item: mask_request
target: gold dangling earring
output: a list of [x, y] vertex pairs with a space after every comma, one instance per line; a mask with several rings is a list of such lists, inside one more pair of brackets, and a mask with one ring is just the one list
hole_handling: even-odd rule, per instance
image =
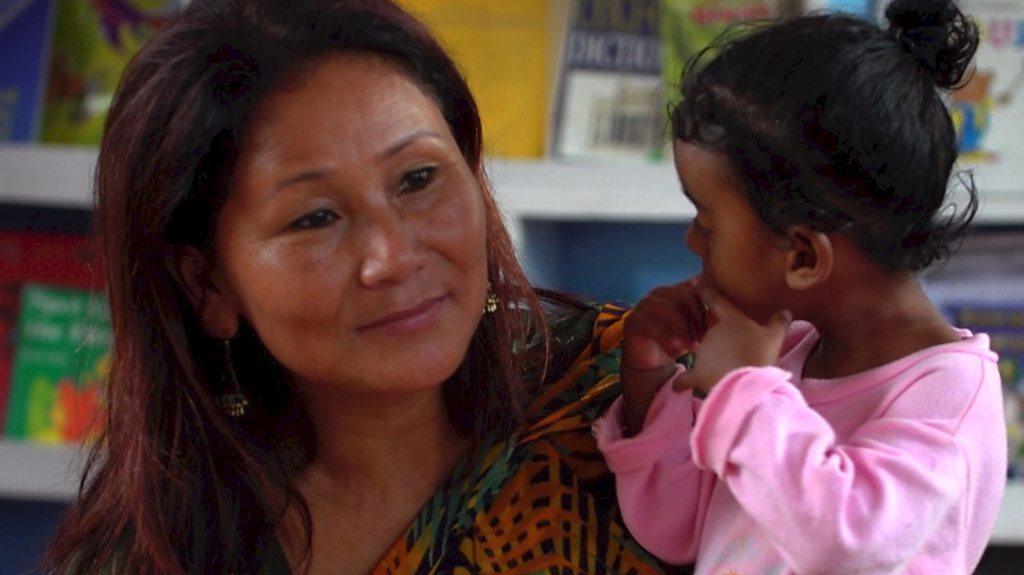
[[223, 343], [226, 368], [225, 381], [225, 392], [217, 397], [217, 402], [223, 413], [232, 418], [240, 419], [245, 417], [248, 413], [250, 402], [242, 390], [233, 366], [230, 343], [230, 339], [223, 339]]
[[491, 283], [488, 282], [487, 292], [484, 309], [484, 313], [495, 313], [497, 310], [499, 305], [499, 301], [497, 296], [492, 289]]

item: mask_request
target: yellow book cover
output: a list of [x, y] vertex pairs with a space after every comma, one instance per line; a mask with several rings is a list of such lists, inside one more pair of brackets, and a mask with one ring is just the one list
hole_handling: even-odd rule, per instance
[[477, 101], [484, 127], [485, 153], [490, 156], [519, 157], [539, 157], [543, 155], [549, 90], [549, 45], [551, 3], [547, 0], [399, 0], [402, 4], [422, 18], [434, 31], [464, 74]]

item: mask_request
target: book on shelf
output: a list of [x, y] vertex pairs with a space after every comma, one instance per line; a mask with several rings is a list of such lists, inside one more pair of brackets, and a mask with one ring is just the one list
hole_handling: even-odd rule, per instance
[[1024, 249], [1024, 231], [1003, 231], [982, 233], [967, 238], [959, 252], [947, 262], [925, 276], [925, 290], [953, 325], [989, 335], [991, 347], [999, 356], [999, 368], [1004, 390], [1004, 401], [1009, 447], [1010, 478], [1024, 479]]
[[0, 283], [18, 283], [31, 282], [100, 290], [103, 286], [102, 270], [91, 236], [76, 234], [34, 232], [0, 229]]
[[478, 0], [398, 0], [421, 18], [435, 33], [465, 76], [477, 103], [483, 124], [487, 155], [535, 158], [543, 155], [549, 94], [551, 22], [554, 11], [551, 0], [482, 1]]
[[994, 304], [951, 303], [945, 306], [945, 311], [955, 325], [976, 332], [983, 332], [989, 335], [992, 349], [999, 355], [998, 367], [1004, 388], [1004, 401], [1009, 449], [1009, 474], [1011, 479], [1024, 479], [1024, 301], [1001, 306]]
[[124, 67], [155, 30], [165, 24], [184, 4], [184, 0], [56, 0], [40, 140], [50, 143], [96, 145], [100, 140], [107, 111]]
[[659, 160], [664, 157], [664, 130], [666, 123], [662, 77], [662, 51], [659, 27], [661, 8], [658, 0], [573, 0], [570, 5], [559, 64], [556, 95], [552, 114], [549, 150], [554, 157], [630, 161]]
[[1024, 78], [1024, 2], [1017, 0], [961, 0], [961, 8], [979, 24], [981, 39], [975, 58], [975, 69], [969, 74], [967, 84], [952, 93], [950, 105], [952, 117], [960, 135], [960, 162], [975, 169], [978, 187], [986, 192], [1023, 193], [1020, 182], [1024, 180]]
[[12, 371], [19, 338], [17, 329], [20, 313], [20, 305], [23, 285], [32, 282], [85, 289], [97, 290], [102, 287], [102, 274], [89, 237], [80, 235], [47, 233], [37, 233], [9, 230], [0, 230], [0, 430], [5, 429], [6, 418], [11, 391]]
[[86, 441], [99, 430], [102, 387], [107, 374], [112, 336], [108, 308], [104, 298], [92, 292], [67, 288], [27, 284], [22, 287], [18, 325], [18, 340], [14, 360], [5, 432], [8, 438], [52, 443]]
[[0, 3], [0, 142], [31, 142], [37, 139], [43, 99], [43, 88], [50, 41], [50, 28], [53, 0], [6, 0]]
[[20, 298], [20, 288], [19, 284], [0, 282], [0, 431], [4, 428], [7, 406], [10, 390], [10, 379], [17, 332], [18, 303]]
[[800, 7], [802, 11], [806, 13], [829, 12], [840, 12], [868, 19], [875, 17], [880, 4], [888, 4], [889, 2], [882, 0], [874, 1], [876, 0], [803, 0]]
[[663, 76], [668, 89], [668, 99], [670, 103], [679, 100], [678, 90], [686, 64], [709, 45], [731, 26], [744, 21], [770, 18], [776, 16], [782, 3], [771, 0], [662, 0], [663, 16], [661, 30], [664, 54]]

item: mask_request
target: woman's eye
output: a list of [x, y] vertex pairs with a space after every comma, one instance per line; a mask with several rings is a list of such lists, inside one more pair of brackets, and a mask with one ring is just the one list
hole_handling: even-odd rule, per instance
[[433, 167], [425, 167], [419, 169], [413, 170], [405, 174], [399, 186], [399, 193], [421, 190], [429, 185], [434, 178], [437, 169]]
[[338, 219], [338, 216], [332, 211], [325, 209], [320, 209], [309, 213], [301, 217], [290, 224], [290, 228], [294, 230], [304, 230], [321, 228], [328, 226]]

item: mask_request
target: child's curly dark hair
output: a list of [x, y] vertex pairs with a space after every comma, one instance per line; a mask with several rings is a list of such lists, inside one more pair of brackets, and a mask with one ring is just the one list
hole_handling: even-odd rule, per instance
[[782, 234], [792, 224], [806, 224], [820, 231], [840, 231], [850, 236], [878, 263], [895, 270], [918, 270], [951, 253], [977, 211], [977, 195], [968, 172], [962, 179], [969, 193], [966, 207], [947, 206], [947, 191], [959, 147], [954, 127], [938, 89], [950, 90], [960, 86], [979, 42], [977, 26], [950, 0], [896, 0], [887, 8], [888, 30], [852, 16], [834, 14], [812, 15], [781, 22], [747, 24], [730, 30], [688, 64], [681, 83], [681, 100], [670, 109], [673, 137], [725, 153], [745, 184], [751, 205], [770, 228]]

